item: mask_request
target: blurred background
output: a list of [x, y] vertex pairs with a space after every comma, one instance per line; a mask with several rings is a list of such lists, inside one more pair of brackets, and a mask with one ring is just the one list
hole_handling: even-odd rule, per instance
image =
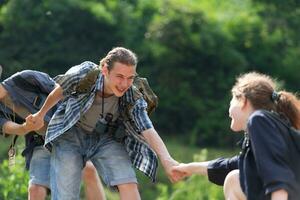
[[[220, 156], [228, 156], [236, 154], [239, 150], [236, 143], [242, 138], [242, 134], [233, 134], [229, 128], [228, 106], [231, 97], [230, 90], [238, 74], [255, 70], [278, 78], [286, 89], [293, 92], [299, 91], [300, 83], [300, 61], [300, 0], [129, 0], [62, 0], [58, 1], [44, 0], [0, 0], [0, 63], [3, 68], [2, 80], [15, 72], [25, 69], [33, 69], [45, 72], [53, 76], [63, 73], [72, 66], [88, 60], [98, 63], [110, 49], [119, 45], [133, 50], [139, 57], [138, 72], [142, 77], [147, 77], [152, 88], [159, 97], [159, 106], [151, 117], [156, 128], [164, 140], [172, 155], [180, 162], [211, 159]], [[143, 199], [155, 199], [159, 200], [174, 199], [223, 199], [222, 188], [209, 183], [205, 177], [192, 177], [181, 183], [171, 185], [160, 167], [157, 184], [151, 183], [149, 179], [139, 174], [140, 190]], [[0, 137], [0, 199], [26, 199], [28, 175], [25, 171], [23, 158], [18, 156], [16, 167], [10, 171], [7, 166], [7, 151], [11, 138]], [[118, 199], [116, 193], [106, 190], [108, 199]], [[18, 155], [24, 146], [19, 140]]]

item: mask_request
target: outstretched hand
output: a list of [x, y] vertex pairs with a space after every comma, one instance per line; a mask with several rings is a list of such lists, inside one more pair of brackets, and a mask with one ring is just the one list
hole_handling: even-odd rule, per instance
[[171, 172], [175, 177], [175, 175], [180, 176], [183, 178], [188, 177], [192, 175], [192, 172], [191, 172], [189, 164], [181, 163], [179, 165], [175, 166], [172, 167]]
[[169, 159], [164, 161], [163, 166], [167, 175], [169, 179], [172, 183], [175, 183], [179, 181], [185, 177], [183, 173], [179, 172], [177, 173], [173, 173], [173, 168], [179, 165], [179, 163], [173, 159], [171, 158]]
[[26, 134], [30, 132], [35, 130], [35, 124], [30, 120], [26, 120], [22, 125], [24, 129], [24, 133]]
[[210, 161], [201, 161], [203, 162], [198, 162], [184, 163], [180, 163], [179, 165], [172, 167], [172, 173], [175, 174], [179, 174], [183, 177], [187, 177], [192, 175], [194, 174], [206, 176], [208, 175], [208, 168]]

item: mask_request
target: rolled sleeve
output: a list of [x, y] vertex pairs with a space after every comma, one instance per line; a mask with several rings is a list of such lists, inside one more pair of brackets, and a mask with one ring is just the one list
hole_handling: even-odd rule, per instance
[[134, 121], [138, 131], [140, 133], [148, 129], [153, 128], [153, 125], [147, 113], [147, 102], [142, 98], [141, 98], [136, 101], [132, 111], [133, 121]]
[[238, 169], [238, 163], [239, 157], [237, 156], [235, 156], [231, 158], [220, 158], [213, 160], [209, 162], [207, 170], [208, 174], [208, 179], [209, 181], [218, 185], [224, 185], [224, 183], [225, 179], [229, 172], [233, 170]]

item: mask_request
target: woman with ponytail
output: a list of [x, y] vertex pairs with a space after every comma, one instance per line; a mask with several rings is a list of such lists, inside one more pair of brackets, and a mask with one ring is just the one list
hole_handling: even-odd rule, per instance
[[[292, 129], [300, 129], [300, 101], [294, 94], [284, 91], [279, 91], [274, 80], [270, 77], [266, 75], [254, 72], [249, 72], [238, 77], [235, 84], [232, 89], [232, 99], [230, 103], [229, 116], [231, 119], [231, 129], [236, 132], [244, 131], [245, 135], [242, 147], [242, 151], [240, 155], [236, 157], [226, 159], [220, 158], [213, 161], [183, 164], [173, 167], [173, 172], [183, 174], [183, 176], [189, 176], [193, 174], [207, 175], [210, 181], [217, 183], [216, 180], [224, 178], [220, 181], [224, 186], [225, 200], [295, 200], [300, 198], [300, 161], [299, 163], [300, 152], [295, 142], [290, 135]], [[234, 170], [235, 167], [239, 168]]]
[[[284, 91], [279, 91], [274, 80], [267, 75], [251, 72], [238, 77], [236, 82], [232, 90], [232, 99], [230, 103], [229, 114], [231, 118], [231, 129], [236, 132], [241, 131], [245, 131], [245, 136], [242, 153], [239, 159], [239, 169], [240, 183], [242, 190], [247, 198], [255, 200], [262, 199], [278, 199], [282, 200], [287, 199], [299, 199], [300, 193], [299, 158], [294, 155], [300, 155], [297, 151], [297, 147], [289, 135], [290, 128], [300, 129], [300, 101], [294, 94]], [[225, 196], [226, 194], [226, 179], [225, 181]]]

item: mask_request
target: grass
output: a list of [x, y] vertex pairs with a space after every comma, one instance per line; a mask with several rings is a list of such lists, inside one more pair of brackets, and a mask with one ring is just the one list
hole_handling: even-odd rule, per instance
[[[189, 184], [189, 180], [178, 184], [172, 185], [166, 176], [163, 169], [161, 165], [159, 165], [156, 183], [152, 183], [151, 180], [138, 171], [137, 170], [137, 175], [139, 183], [139, 189], [141, 196], [143, 200], [155, 200], [167, 199], [160, 196], [175, 196], [176, 196], [176, 192], [185, 192], [185, 186], [187, 190], [193, 187], [197, 187]], [[210, 148], [193, 146], [185, 144], [179, 142], [178, 138], [174, 139], [164, 138], [167, 147], [173, 158], [180, 162], [186, 162], [184, 163], [200, 160], [208, 160], [216, 158], [221, 156], [224, 157], [236, 155], [238, 151], [237, 149], [230, 149]], [[7, 138], [2, 140], [0, 145], [2, 148], [0, 152], [1, 157], [2, 161], [7, 158], [7, 150], [11, 140], [11, 138]], [[119, 199], [117, 193], [105, 189], [107, 198], [109, 200], [115, 200]], [[202, 185], [204, 184], [213, 185], [208, 183], [206, 177], [196, 177], [192, 179], [199, 179], [201, 180], [195, 183]], [[24, 144], [22, 139], [19, 139], [18, 144], [19, 155]], [[220, 189], [216, 186], [212, 186], [213, 191], [219, 191]], [[176, 191], [174, 195], [174, 191], [180, 186], [180, 190]], [[198, 156], [203, 155], [203, 151], [205, 156]], [[19, 170], [23, 171], [23, 168]], [[26, 182], [22, 184], [28, 184]], [[184, 186], [181, 185], [184, 184]]]

